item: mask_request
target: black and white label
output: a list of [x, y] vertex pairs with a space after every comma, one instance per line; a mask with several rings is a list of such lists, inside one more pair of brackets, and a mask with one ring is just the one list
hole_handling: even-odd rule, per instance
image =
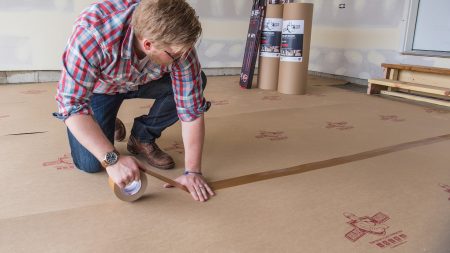
[[281, 52], [280, 61], [291, 62], [303, 62], [303, 50], [304, 28], [304, 20], [284, 20], [283, 23], [282, 33], [281, 40]]
[[260, 56], [265, 57], [276, 57], [274, 58], [280, 57], [280, 48], [282, 29], [283, 20], [280, 18], [266, 18], [264, 21], [264, 27], [261, 36], [261, 45]]

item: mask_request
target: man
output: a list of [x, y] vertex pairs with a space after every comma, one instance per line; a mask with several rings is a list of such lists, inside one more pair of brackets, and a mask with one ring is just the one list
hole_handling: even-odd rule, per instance
[[[144, 155], [148, 164], [161, 169], [169, 169], [174, 167], [174, 160], [158, 147], [155, 141], [164, 129], [172, 125], [180, 118], [185, 149], [185, 173], [175, 180], [187, 187], [195, 201], [204, 201], [214, 194], [201, 174], [201, 162], [205, 128], [203, 113], [210, 107], [203, 96], [203, 90], [206, 84], [206, 77], [202, 71], [194, 46], [201, 33], [201, 26], [193, 8], [184, 0], [107, 0], [96, 3], [85, 9], [75, 23], [73, 32], [63, 55], [64, 66], [56, 95], [59, 111], [55, 116], [64, 121], [68, 128], [68, 136], [74, 163], [81, 170], [91, 173], [99, 172], [104, 168], [115, 183], [122, 188], [139, 178], [139, 163], [134, 157], [118, 153], [114, 147], [114, 136], [123, 140], [125, 133], [124, 125], [116, 118], [120, 106], [124, 99], [141, 98], [156, 99], [148, 114], [135, 118], [127, 148], [131, 153]], [[166, 183], [165, 187], [172, 187]]]

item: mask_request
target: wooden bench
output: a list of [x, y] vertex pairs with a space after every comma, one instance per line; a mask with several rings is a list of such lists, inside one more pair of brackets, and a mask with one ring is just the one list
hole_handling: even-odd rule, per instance
[[391, 64], [383, 63], [382, 66], [384, 70], [384, 79], [369, 79], [367, 94], [382, 94], [405, 98], [425, 102], [446, 106], [450, 107], [450, 69], [442, 68], [397, 64]]

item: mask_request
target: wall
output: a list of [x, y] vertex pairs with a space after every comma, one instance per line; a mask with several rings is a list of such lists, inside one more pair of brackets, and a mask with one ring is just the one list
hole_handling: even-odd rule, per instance
[[[313, 0], [311, 1], [299, 1], [314, 3], [314, 15], [312, 39], [312, 46], [310, 60], [310, 70], [338, 75], [365, 79], [377, 77], [382, 77], [381, 63], [385, 62], [423, 65], [450, 68], [450, 59], [446, 58], [426, 57], [401, 54], [405, 36], [410, 0]], [[346, 9], [338, 9], [340, 3], [346, 3]]]
[[[299, 2], [311, 2], [315, 4], [310, 70], [327, 73], [364, 79], [381, 76], [380, 63], [385, 62], [414, 64], [443, 67], [450, 67], [449, 59], [401, 55], [406, 23], [409, 0], [316, 0], [305, 1], [299, 0]], [[71, 30], [72, 24], [79, 12], [93, 1], [89, 0], [43, 0], [39, 1], [21, 0], [1, 0], [0, 5], [0, 71], [21, 70], [60, 70], [60, 57]], [[198, 52], [205, 68], [241, 67], [251, 5], [251, 0], [190, 0], [189, 2], [197, 9], [203, 25], [204, 33]], [[339, 3], [346, 3], [346, 9], [338, 9]]]
[[22, 0], [2, 0], [0, 3], [0, 70], [49, 70], [60, 69], [60, 57], [68, 37], [71, 31], [71, 26], [78, 12], [86, 5], [88, 1], [62, 0], [55, 1], [49, 0], [32, 1]]
[[[0, 0], [0, 71], [21, 70], [58, 70], [62, 67], [60, 59], [67, 40], [70, 35], [73, 23], [79, 13], [86, 7], [94, 1], [90, 0], [42, 0], [38, 1], [22, 0]], [[205, 67], [237, 67], [241, 65], [242, 61], [244, 42], [248, 27], [248, 19], [251, 3], [247, 0], [191, 0], [190, 2], [196, 9], [202, 21], [204, 32], [202, 40], [199, 46], [199, 54]]]

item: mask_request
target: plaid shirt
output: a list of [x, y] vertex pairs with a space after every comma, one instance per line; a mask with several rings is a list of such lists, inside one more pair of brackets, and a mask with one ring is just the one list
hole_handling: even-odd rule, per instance
[[107, 0], [96, 3], [85, 9], [75, 23], [72, 35], [69, 40], [63, 55], [63, 68], [57, 91], [56, 98], [59, 111], [53, 114], [62, 121], [75, 114], [93, 114], [89, 104], [92, 94], [114, 94], [137, 90], [138, 86], [160, 78], [166, 73], [170, 72], [178, 116], [183, 121], [191, 121], [197, 118], [206, 110], [207, 104], [203, 96], [201, 72], [201, 67], [195, 49], [191, 50], [185, 58], [166, 66], [153, 63], [149, 61], [143, 69], [139, 70], [139, 61], [133, 50], [133, 30], [130, 24], [133, 12], [140, 0]]

